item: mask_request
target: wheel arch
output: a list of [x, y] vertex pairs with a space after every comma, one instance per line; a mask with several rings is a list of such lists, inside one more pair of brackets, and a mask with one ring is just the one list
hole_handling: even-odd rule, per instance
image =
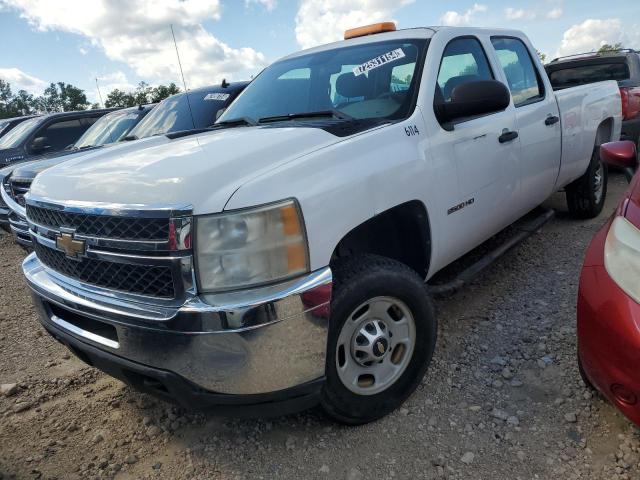
[[432, 245], [431, 225], [427, 208], [421, 200], [411, 200], [390, 208], [366, 220], [349, 231], [338, 241], [333, 250], [331, 257], [332, 264], [338, 259], [357, 254], [373, 254], [394, 259], [408, 266], [417, 272], [421, 277], [426, 278], [431, 263]]
[[594, 146], [598, 147], [604, 143], [608, 142], [613, 141], [614, 120], [612, 117], [608, 117], [601, 122], [597, 128], [595, 137]]

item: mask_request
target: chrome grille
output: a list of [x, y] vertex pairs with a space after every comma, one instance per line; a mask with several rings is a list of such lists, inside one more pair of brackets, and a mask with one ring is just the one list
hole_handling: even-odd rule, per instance
[[9, 178], [9, 193], [14, 200], [21, 206], [25, 206], [25, 200], [24, 196], [29, 191], [32, 181], [31, 179], [25, 179]]
[[27, 217], [32, 222], [47, 227], [56, 229], [63, 227], [74, 229], [77, 234], [86, 236], [126, 240], [165, 241], [169, 239], [170, 222], [169, 218], [142, 218], [119, 216], [98, 215], [60, 211], [52, 209], [26, 205]]
[[140, 265], [124, 263], [118, 263], [90, 258], [84, 258], [80, 261], [69, 259], [64, 253], [34, 241], [34, 249], [39, 260], [48, 267], [68, 277], [100, 287], [130, 293], [163, 298], [173, 298], [175, 294], [173, 278], [170, 267], [166, 266]]

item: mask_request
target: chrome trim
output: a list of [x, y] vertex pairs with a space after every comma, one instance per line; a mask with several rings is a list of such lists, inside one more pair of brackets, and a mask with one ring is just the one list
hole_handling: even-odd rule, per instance
[[5, 189], [5, 184], [4, 182], [7, 177], [3, 177], [2, 180], [2, 185], [0, 189], [0, 194], [2, 199], [9, 208], [11, 210], [21, 217], [26, 219], [26, 209], [17, 203], [9, 194]]
[[[182, 303], [195, 295], [196, 291], [193, 256], [191, 245], [192, 221], [190, 206], [183, 207], [172, 205], [159, 206], [155, 209], [145, 208], [139, 210], [137, 206], [116, 204], [96, 204], [90, 208], [85, 202], [82, 210], [79, 206], [80, 202], [72, 202], [72, 206], [56, 204], [33, 197], [30, 193], [25, 196], [28, 205], [64, 212], [71, 212], [85, 215], [126, 216], [133, 218], [167, 218], [169, 225], [167, 240], [159, 241], [132, 240], [100, 238], [74, 233], [74, 238], [84, 241], [86, 245], [84, 257], [99, 260], [127, 264], [157, 266], [166, 266], [170, 268], [174, 284], [174, 298], [170, 299], [107, 289], [99, 286], [87, 285], [49, 269], [50, 273], [66, 283], [95, 292], [120, 297], [128, 301], [140, 302], [161, 305], [173, 305]], [[57, 250], [56, 239], [64, 227], [52, 228], [32, 222], [27, 218], [28, 229], [32, 241]], [[156, 251], [163, 255], [153, 255]]]
[[67, 330], [76, 335], [86, 339], [113, 349], [119, 349], [119, 343], [80, 328], [66, 321], [55, 315], [51, 315], [50, 319], [53, 323], [66, 330]]
[[175, 218], [185, 216], [189, 216], [193, 214], [193, 206], [189, 205], [167, 204], [161, 204], [153, 205], [109, 203], [103, 202], [87, 202], [81, 201], [65, 200], [64, 204], [57, 203], [57, 201], [43, 197], [37, 196], [30, 192], [25, 197], [26, 203], [38, 207], [51, 209], [65, 212], [92, 215], [121, 216], [144, 218]]
[[179, 307], [161, 307], [145, 304], [138, 304], [87, 292], [62, 283], [45, 269], [33, 253], [23, 261], [23, 270], [28, 284], [34, 294], [35, 304], [40, 313], [41, 322], [106, 351], [114, 349], [53, 322], [50, 304], [97, 322], [107, 323], [116, 328], [118, 343], [117, 355], [139, 363], [173, 372], [206, 389], [222, 393], [237, 394], [267, 393], [295, 386], [324, 376], [329, 319], [328, 314], [332, 277], [328, 267], [283, 284], [228, 294], [192, 298]]

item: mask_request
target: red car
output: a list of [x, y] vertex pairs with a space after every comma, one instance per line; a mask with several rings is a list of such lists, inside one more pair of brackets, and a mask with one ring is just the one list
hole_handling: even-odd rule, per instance
[[636, 168], [636, 151], [634, 143], [626, 141], [606, 144], [601, 147], [601, 157], [604, 162], [624, 169], [631, 184], [618, 206], [615, 213], [593, 239], [587, 251], [580, 278], [577, 311], [578, 357], [581, 373], [585, 382], [596, 388], [635, 424], [640, 425], [640, 192], [640, 174], [632, 176]]

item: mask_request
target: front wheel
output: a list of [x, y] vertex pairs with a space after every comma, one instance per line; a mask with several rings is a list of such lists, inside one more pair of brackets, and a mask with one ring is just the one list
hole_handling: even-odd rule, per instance
[[594, 151], [587, 171], [579, 178], [566, 187], [566, 198], [568, 207], [570, 214], [576, 218], [583, 219], [588, 219], [597, 217], [602, 210], [605, 202], [607, 190], [608, 174], [607, 166], [601, 161], [599, 153], [599, 147], [595, 147]]
[[335, 420], [349, 424], [363, 424], [377, 419], [396, 409], [419, 385], [429, 365], [436, 342], [437, 324], [433, 307], [421, 278], [412, 270], [403, 264], [383, 257], [364, 255], [340, 260], [333, 266], [334, 282], [326, 371], [326, 381], [322, 394], [321, 404], [326, 413]]

